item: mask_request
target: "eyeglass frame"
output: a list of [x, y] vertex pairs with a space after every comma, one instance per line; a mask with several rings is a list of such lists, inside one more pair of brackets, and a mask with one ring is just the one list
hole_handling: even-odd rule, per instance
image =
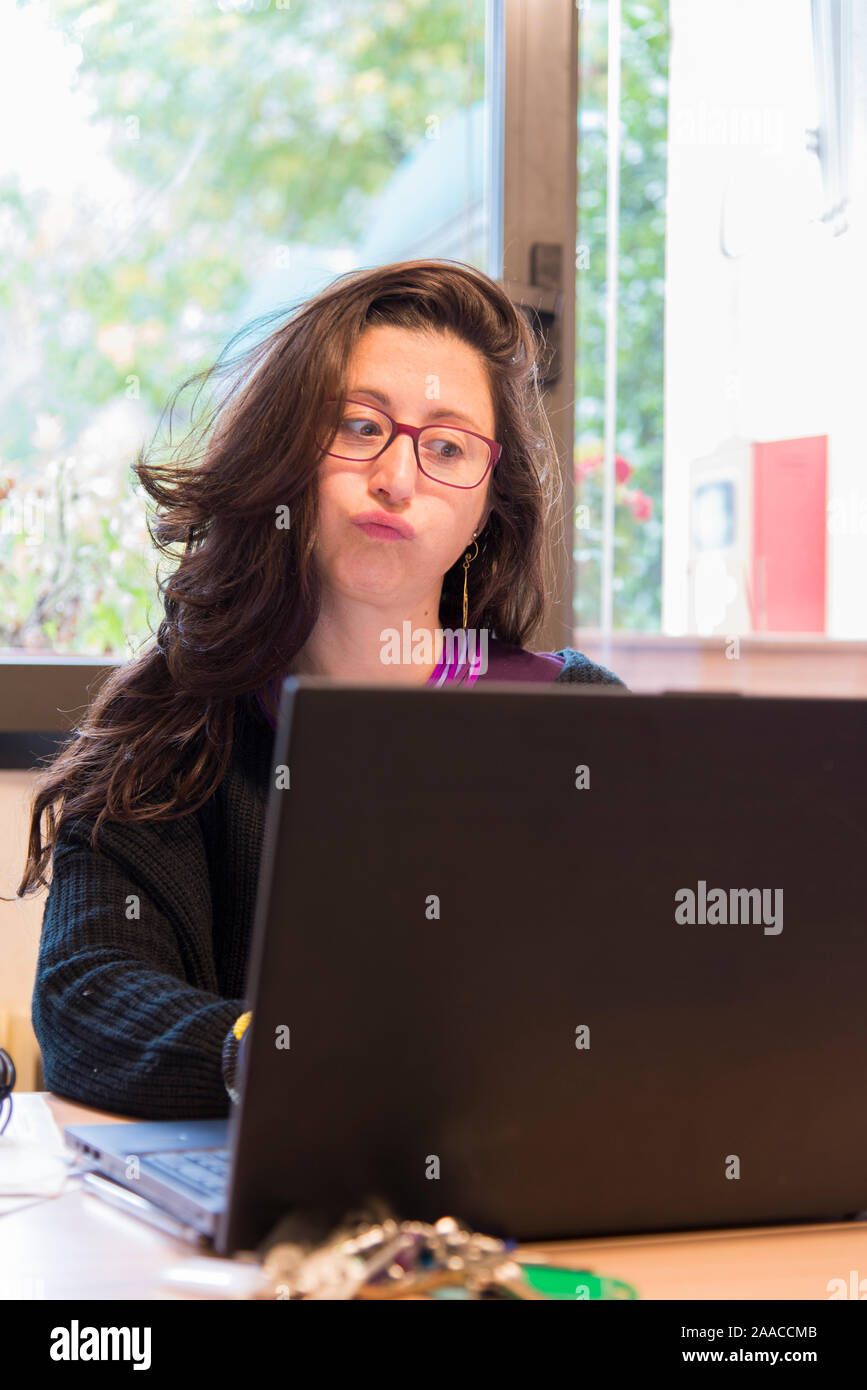
[[[397, 421], [382, 409], [352, 398], [347, 398], [344, 404], [356, 404], [383, 416], [390, 422], [392, 429], [391, 435], [379, 451], [365, 460], [334, 454], [329, 450], [325, 450], [328, 456], [354, 462], [371, 462], [380, 457], [399, 434], [407, 434], [412, 440], [418, 469], [424, 476], [437, 483], [463, 490], [472, 490], [481, 485], [496, 466], [502, 455], [502, 445], [496, 441], [475, 432], [456, 425], [449, 427], [484, 441], [489, 449], [490, 457], [484, 473], [476, 484], [466, 485], [451, 483], [428, 474], [421, 465], [419, 453], [419, 436], [424, 430], [436, 428], [436, 424], [417, 427]], [[325, 402], [326, 406], [339, 403], [335, 398]]]

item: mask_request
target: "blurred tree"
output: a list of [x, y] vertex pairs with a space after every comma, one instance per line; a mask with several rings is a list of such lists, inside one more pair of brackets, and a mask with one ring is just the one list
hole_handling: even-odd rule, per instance
[[128, 469], [140, 444], [151, 437], [170, 394], [188, 376], [213, 362], [227, 341], [252, 282], [295, 242], [350, 249], [363, 232], [369, 202], [424, 136], [431, 112], [443, 119], [484, 95], [484, 0], [245, 0], [97, 0], [36, 0], [18, 7], [41, 16], [75, 54], [73, 90], [90, 104], [89, 124], [102, 138], [107, 180], [62, 191], [48, 187], [24, 191], [15, 172], [0, 178], [0, 300], [7, 334], [0, 348], [0, 486], [3, 528], [0, 534], [0, 645], [126, 656], [150, 636], [160, 618], [144, 504]]

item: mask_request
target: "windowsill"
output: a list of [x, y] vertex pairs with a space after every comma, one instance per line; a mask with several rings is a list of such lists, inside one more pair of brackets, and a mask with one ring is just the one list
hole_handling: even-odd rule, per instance
[[745, 694], [850, 698], [867, 696], [867, 640], [829, 639], [818, 634], [764, 633], [739, 635], [723, 636], [670, 635], [641, 632], [616, 632], [606, 639], [599, 630], [583, 628], [575, 631], [572, 645], [600, 664], [610, 667], [635, 692], [670, 690], [737, 691]]
[[[820, 653], [831, 651], [867, 653], [867, 639], [834, 639], [815, 633], [759, 633], [701, 636], [694, 634], [675, 635], [638, 631], [620, 630], [611, 634], [609, 641], [614, 650], [636, 648], [713, 651], [724, 650], [727, 644], [737, 638], [741, 648], [772, 649], [778, 651], [789, 649], [800, 653], [811, 650]], [[596, 647], [603, 642], [601, 629], [582, 627], [574, 630], [574, 645], [582, 651], [581, 642], [590, 642]]]
[[[673, 635], [657, 632], [618, 630], [612, 633], [609, 640], [614, 649], [631, 648], [710, 650], [721, 649], [736, 636], [741, 646], [771, 646], [778, 650], [787, 647], [800, 651], [811, 649], [821, 652], [831, 650], [850, 651], [859, 649], [867, 652], [867, 639], [836, 639], [815, 633], [759, 633], [701, 636], [694, 634]], [[89, 654], [70, 654], [47, 651], [0, 647], [0, 665], [89, 666], [101, 671], [125, 663], [131, 657]], [[573, 645], [581, 649], [580, 642], [602, 643], [601, 629], [583, 626], [574, 630]]]
[[112, 666], [122, 664], [131, 658], [123, 657], [99, 656], [95, 654], [69, 654], [50, 651], [24, 649], [18, 648], [0, 647], [0, 665], [80, 665], [103, 669]]

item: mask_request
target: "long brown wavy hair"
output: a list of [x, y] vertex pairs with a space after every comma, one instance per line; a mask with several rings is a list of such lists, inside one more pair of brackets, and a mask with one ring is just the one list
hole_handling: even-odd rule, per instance
[[[27, 863], [17, 897], [48, 884], [45, 872], [61, 826], [67, 818], [96, 815], [89, 841], [95, 850], [102, 822], [172, 819], [196, 810], [216, 791], [231, 758], [235, 704], [284, 674], [318, 620], [320, 585], [312, 555], [317, 523], [317, 468], [323, 452], [314, 435], [326, 399], [346, 400], [346, 369], [360, 335], [372, 324], [452, 333], [479, 352], [486, 367], [502, 454], [491, 481], [491, 509], [473, 565], [468, 624], [523, 647], [543, 622], [550, 585], [544, 533], [561, 488], [555, 444], [541, 398], [536, 335], [499, 283], [468, 264], [450, 260], [414, 260], [343, 274], [310, 299], [256, 319], [254, 327], [269, 328], [276, 314], [283, 320], [245, 352], [226, 357], [250, 327], [233, 337], [214, 366], [187, 379], [170, 398], [169, 417], [182, 390], [230, 382], [164, 465], [154, 461], [154, 444], [142, 448], [131, 468], [156, 506], [147, 528], [158, 551], [178, 565], [157, 585], [165, 615], [148, 645], [105, 678], [81, 722], [38, 775], [31, 810]], [[444, 576], [439, 616], [441, 627], [461, 627], [461, 558]], [[290, 527], [275, 524], [289, 507]], [[47, 819], [45, 841], [40, 838], [43, 812]]]

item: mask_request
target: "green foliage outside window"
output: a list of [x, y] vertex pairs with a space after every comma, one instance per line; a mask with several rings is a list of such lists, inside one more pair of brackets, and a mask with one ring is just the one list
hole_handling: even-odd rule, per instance
[[441, 121], [484, 96], [484, 2], [460, 0], [291, 0], [291, 4], [147, 0], [37, 0], [34, 6], [81, 53], [73, 87], [92, 103], [89, 124], [105, 135], [106, 164], [116, 175], [110, 195], [100, 185], [66, 198], [51, 187], [25, 193], [15, 173], [0, 174], [0, 309], [6, 328], [0, 401], [0, 646], [127, 656], [150, 638], [161, 617], [155, 580], [158, 557], [146, 530], [146, 500], [128, 470], [141, 444], [150, 441], [172, 392], [187, 378], [213, 362], [237, 328], [251, 284], [297, 244], [350, 249], [363, 235], [369, 200], [385, 187], [398, 164], [424, 139], [432, 113]]
[[[662, 476], [663, 438], [663, 338], [669, 29], [667, 0], [624, 0], [622, 20], [621, 129], [617, 394], [614, 590], [614, 628], [659, 631], [661, 618]], [[607, 5], [588, 6], [581, 39], [578, 200], [575, 516], [576, 623], [594, 628], [599, 625], [601, 600], [602, 470], [605, 401]]]

